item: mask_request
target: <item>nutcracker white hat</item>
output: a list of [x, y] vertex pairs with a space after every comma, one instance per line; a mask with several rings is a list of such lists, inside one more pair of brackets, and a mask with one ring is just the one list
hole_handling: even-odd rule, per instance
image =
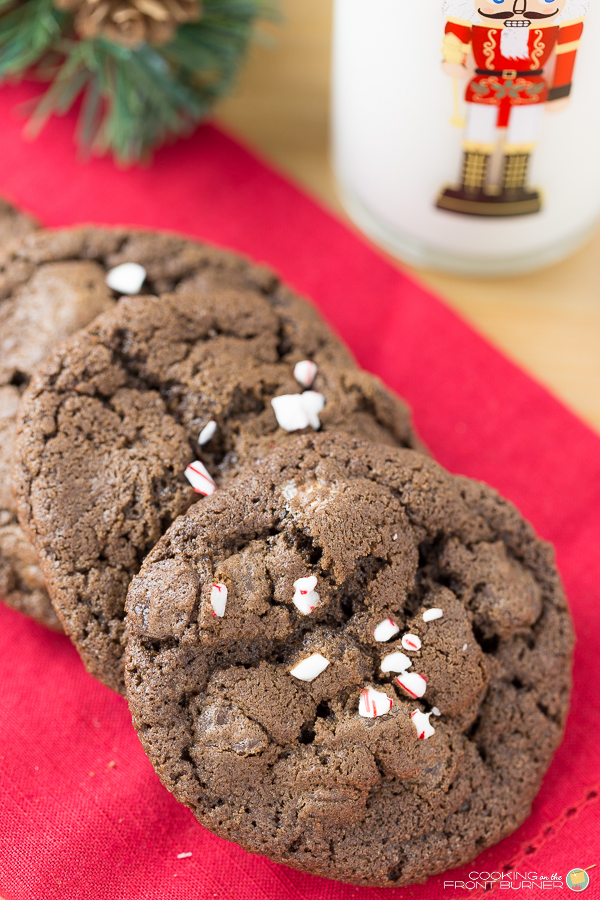
[[443, 6], [445, 15], [465, 21], [475, 22], [478, 23], [483, 21], [478, 13], [473, 0], [444, 0]]
[[557, 18], [556, 23], [567, 22], [585, 17], [589, 11], [591, 0], [568, 0], [563, 11]]
[[[445, 15], [459, 19], [476, 23], [480, 23], [483, 21], [477, 11], [474, 0], [444, 0], [443, 6]], [[567, 0], [565, 7], [561, 14], [554, 20], [553, 24], [557, 24], [570, 21], [584, 17], [589, 11], [591, 0]]]

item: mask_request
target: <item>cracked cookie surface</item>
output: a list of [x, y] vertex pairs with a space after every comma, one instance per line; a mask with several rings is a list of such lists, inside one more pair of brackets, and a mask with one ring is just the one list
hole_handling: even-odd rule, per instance
[[[219, 485], [290, 435], [278, 423], [270, 400], [277, 396], [304, 397], [294, 374], [295, 364], [309, 359], [319, 367], [312, 388], [326, 399], [319, 418], [322, 429], [342, 428], [354, 434], [375, 436], [385, 444], [417, 445], [406, 404], [386, 390], [376, 378], [358, 369], [349, 353], [310, 305], [281, 284], [272, 273], [238, 258], [180, 241], [181, 253], [169, 255], [169, 285], [181, 278], [176, 293], [122, 298], [114, 308], [56, 348], [38, 370], [22, 400], [13, 482], [20, 523], [36, 550], [55, 608], [90, 672], [116, 690], [123, 690], [124, 606], [127, 587], [147, 553], [172, 521], [198, 497], [183, 473], [198, 460]], [[109, 258], [111, 264], [137, 257], [129, 249]], [[211, 422], [213, 432], [203, 444], [200, 436]], [[153, 286], [164, 287], [157, 272]], [[144, 257], [150, 277], [153, 263]]]
[[[112, 308], [120, 295], [106, 286], [106, 276], [110, 270], [125, 263], [137, 263], [147, 271], [143, 289], [154, 294], [197, 286], [205, 289], [210, 286], [256, 288], [267, 285], [274, 291], [280, 288], [277, 279], [265, 269], [233, 254], [171, 235], [118, 229], [80, 228], [36, 232], [32, 221], [0, 200], [0, 599], [55, 630], [61, 627], [50, 600], [36, 553], [18, 521], [10, 483], [13, 464], [17, 410], [22, 396], [36, 368], [59, 342], [90, 323], [97, 315]], [[23, 239], [8, 241], [9, 236]]]
[[204, 826], [248, 850], [311, 873], [363, 885], [403, 886], [460, 865], [517, 828], [524, 820], [564, 730], [571, 683], [572, 625], [550, 546], [539, 540], [515, 508], [486, 485], [449, 474], [432, 460], [412, 451], [372, 445], [346, 436], [324, 435], [298, 437], [176, 520], [146, 559], [128, 592], [126, 685], [133, 720], [144, 748], [164, 785], [189, 807]]

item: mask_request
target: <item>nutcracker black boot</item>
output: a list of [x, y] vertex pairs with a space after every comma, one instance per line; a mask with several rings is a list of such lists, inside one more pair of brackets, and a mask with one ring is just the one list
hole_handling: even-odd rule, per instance
[[500, 186], [495, 188], [485, 185], [491, 156], [485, 154], [466, 151], [464, 157], [462, 183], [459, 188], [447, 188], [438, 196], [437, 204], [439, 208], [463, 214], [492, 217], [526, 215], [538, 212], [541, 208], [541, 198], [539, 192], [527, 189], [527, 181], [530, 153], [511, 153], [505, 155]]
[[504, 211], [498, 214], [509, 215], [520, 215], [538, 212], [541, 208], [541, 198], [539, 192], [527, 189], [527, 181], [529, 168], [530, 154], [525, 152], [505, 154], [500, 194], [497, 199], [498, 205]]
[[489, 204], [490, 197], [486, 190], [486, 180], [491, 156], [487, 153], [475, 152], [467, 150], [464, 155], [462, 173], [462, 184], [456, 188], [447, 187], [440, 194], [437, 201], [438, 208], [470, 215], [484, 215], [489, 214], [482, 211], [482, 207]]

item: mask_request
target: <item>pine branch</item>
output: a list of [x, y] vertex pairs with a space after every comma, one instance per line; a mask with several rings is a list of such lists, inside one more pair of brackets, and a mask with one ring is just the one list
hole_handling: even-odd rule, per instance
[[16, 74], [21, 74], [39, 61], [55, 41], [59, 39], [66, 16], [55, 9], [51, 0], [30, 0], [4, 12], [2, 8], [11, 6], [11, 0], [0, 0], [0, 77]]
[[9, 0], [0, 0], [0, 75], [21, 74], [29, 67], [38, 77], [49, 79], [51, 84], [37, 106], [28, 125], [29, 134], [37, 134], [52, 114], [66, 114], [80, 96], [82, 100], [77, 129], [77, 140], [87, 152], [101, 153], [112, 152], [119, 161], [126, 164], [147, 158], [153, 149], [166, 141], [188, 133], [208, 115], [215, 100], [230, 89], [251, 36], [256, 18], [271, 15], [272, 9], [265, 0], [205, 0], [201, 20], [180, 26], [170, 43], [163, 46], [140, 45], [133, 50], [102, 37], [92, 40], [75, 40], [71, 31], [72, 17], [53, 8], [51, 0], [26, 0], [5, 14], [1, 6]]

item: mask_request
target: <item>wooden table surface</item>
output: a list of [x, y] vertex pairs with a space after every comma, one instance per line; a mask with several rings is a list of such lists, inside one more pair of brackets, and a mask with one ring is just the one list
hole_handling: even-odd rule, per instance
[[[413, 273], [447, 300], [449, 304], [485, 336], [539, 380], [600, 432], [600, 230], [587, 246], [565, 262], [535, 274], [496, 280], [469, 279], [421, 271]], [[283, 20], [280, 25], [262, 27], [262, 43], [254, 47], [235, 93], [221, 104], [217, 114], [223, 124], [346, 222], [337, 196], [328, 158], [329, 77], [332, 0], [282, 0]]]

